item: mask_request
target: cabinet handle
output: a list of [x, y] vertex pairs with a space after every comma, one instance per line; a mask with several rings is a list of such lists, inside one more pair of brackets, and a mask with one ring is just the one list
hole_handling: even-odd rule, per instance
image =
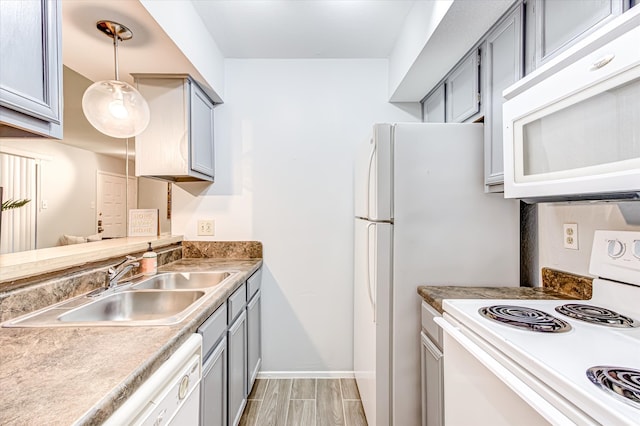
[[611, 53], [605, 55], [595, 62], [589, 67], [589, 71], [595, 71], [602, 68], [608, 64], [615, 58], [615, 54]]
[[190, 380], [188, 375], [185, 375], [181, 380], [179, 387], [179, 395], [178, 393], [179, 400], [183, 400], [186, 396], [187, 392], [189, 389], [189, 384]]
[[375, 294], [372, 294], [371, 283], [371, 278], [370, 267], [371, 269], [370, 260], [370, 239], [369, 237], [370, 233], [370, 229], [373, 227], [375, 233], [376, 228], [375, 227], [376, 223], [371, 223], [367, 225], [367, 236], [366, 240], [367, 250], [367, 260], [366, 264], [367, 272], [367, 287], [369, 299], [373, 310], [373, 322], [376, 323], [376, 311]]
[[367, 218], [371, 220], [370, 207], [370, 196], [371, 176], [373, 161], [376, 153], [377, 145], [372, 138], [370, 144], [373, 144], [373, 147], [371, 151], [369, 160], [368, 164], [367, 179], [366, 191], [367, 191], [366, 197], [367, 209]]

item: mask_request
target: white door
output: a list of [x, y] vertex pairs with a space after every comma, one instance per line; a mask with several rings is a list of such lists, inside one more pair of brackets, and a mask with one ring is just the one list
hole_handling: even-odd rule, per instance
[[390, 299], [391, 225], [387, 223], [378, 223], [355, 219], [354, 298], [354, 372], [368, 424], [372, 426], [389, 424], [389, 409], [390, 333], [389, 313]]
[[126, 176], [97, 171], [97, 220], [101, 222], [103, 230], [102, 234], [103, 238], [126, 237], [126, 189], [125, 184], [126, 180]]

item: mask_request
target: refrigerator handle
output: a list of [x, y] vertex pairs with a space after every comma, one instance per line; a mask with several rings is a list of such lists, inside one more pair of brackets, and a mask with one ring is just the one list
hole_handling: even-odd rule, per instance
[[377, 146], [373, 139], [371, 139], [371, 143], [373, 144], [373, 148], [371, 150], [370, 156], [368, 164], [367, 179], [366, 192], [367, 214], [366, 218], [371, 218], [370, 206], [371, 182], [371, 175], [373, 162]]
[[373, 227], [375, 231], [375, 223], [370, 223], [367, 227], [367, 236], [366, 240], [367, 252], [367, 260], [366, 264], [367, 274], [367, 287], [369, 299], [371, 306], [373, 310], [373, 319], [374, 325], [376, 322], [376, 305], [374, 297], [374, 293], [372, 293], [371, 285], [372, 279], [371, 281], [370, 264], [370, 253], [371, 247], [369, 235], [370, 235], [370, 228]]

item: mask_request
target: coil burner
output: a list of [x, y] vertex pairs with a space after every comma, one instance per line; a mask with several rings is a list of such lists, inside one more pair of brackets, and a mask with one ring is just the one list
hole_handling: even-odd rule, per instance
[[527, 330], [538, 332], [553, 333], [570, 331], [571, 327], [570, 324], [558, 318], [539, 310], [525, 307], [508, 305], [495, 305], [481, 308], [477, 311], [485, 317], [499, 322], [506, 325]]
[[630, 328], [640, 326], [639, 322], [629, 317], [620, 314], [614, 311], [605, 308], [583, 304], [567, 304], [556, 307], [556, 311], [569, 317], [589, 323], [619, 328]]
[[640, 370], [626, 368], [606, 366], [596, 366], [590, 368], [586, 371], [586, 375], [594, 384], [640, 410]]

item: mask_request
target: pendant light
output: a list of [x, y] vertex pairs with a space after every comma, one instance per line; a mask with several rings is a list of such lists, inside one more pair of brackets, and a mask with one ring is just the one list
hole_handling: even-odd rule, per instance
[[119, 81], [118, 66], [118, 42], [131, 39], [133, 34], [126, 26], [112, 21], [103, 20], [97, 22], [97, 28], [106, 35], [112, 38], [114, 47], [115, 79], [95, 82], [85, 91], [82, 101], [83, 111], [88, 121], [100, 132], [116, 138], [128, 138], [140, 134], [148, 126], [150, 115], [149, 108], [145, 99], [135, 88], [123, 81]]

